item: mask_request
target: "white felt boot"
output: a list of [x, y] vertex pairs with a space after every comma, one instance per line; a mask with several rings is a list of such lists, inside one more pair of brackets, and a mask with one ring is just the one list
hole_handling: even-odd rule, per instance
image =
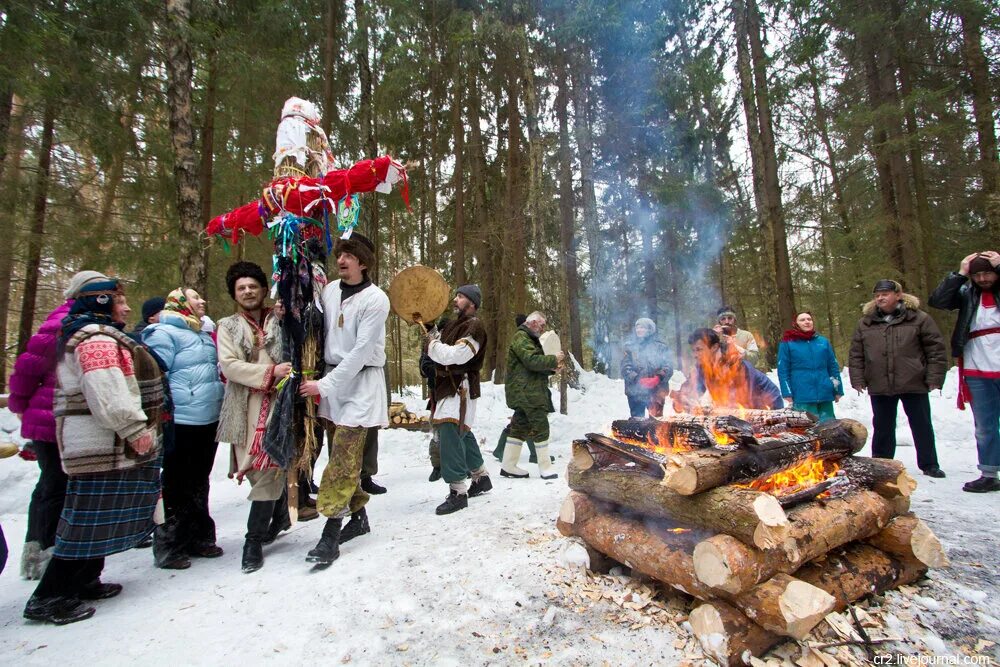
[[536, 452], [538, 463], [539, 472], [542, 479], [548, 480], [557, 478], [558, 474], [554, 472], [554, 468], [548, 451], [548, 447], [547, 443], [536, 444]]
[[526, 470], [520, 469], [517, 465], [523, 446], [523, 442], [509, 437], [506, 443], [500, 472], [501, 476], [511, 478], [528, 478], [529, 474]]

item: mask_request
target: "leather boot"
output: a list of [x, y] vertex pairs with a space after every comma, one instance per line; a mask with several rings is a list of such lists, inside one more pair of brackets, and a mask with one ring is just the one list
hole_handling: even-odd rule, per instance
[[339, 549], [339, 541], [341, 532], [342, 518], [328, 518], [321, 537], [315, 548], [309, 551], [305, 561], [315, 563], [320, 566], [328, 566], [338, 558], [340, 554]]
[[340, 533], [339, 540], [339, 544], [343, 544], [354, 538], [371, 532], [370, 526], [365, 508], [363, 506], [359, 511], [352, 514], [350, 520], [343, 527]]
[[247, 524], [248, 530], [243, 551], [242, 564], [243, 573], [251, 573], [262, 568], [264, 561], [262, 551], [262, 543], [266, 537], [274, 510], [275, 501], [252, 501]]
[[40, 598], [33, 595], [29, 600], [22, 615], [29, 620], [46, 622], [58, 625], [63, 625], [87, 619], [93, 616], [96, 608], [85, 606], [79, 599], [70, 597], [62, 597]]
[[528, 478], [530, 473], [516, 466], [522, 450], [522, 442], [514, 439], [508, 439], [505, 448], [503, 460], [500, 473], [502, 477], [515, 478]]
[[265, 545], [272, 543], [280, 533], [289, 529], [291, 525], [287, 502], [287, 497], [283, 495], [279, 500], [274, 502], [274, 508], [267, 531], [261, 543]]

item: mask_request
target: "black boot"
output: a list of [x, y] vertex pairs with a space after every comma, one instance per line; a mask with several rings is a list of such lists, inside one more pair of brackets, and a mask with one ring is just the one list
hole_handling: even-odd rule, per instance
[[441, 479], [441, 469], [438, 465], [432, 468], [432, 471], [428, 479], [429, 482], [434, 482]]
[[468, 497], [470, 498], [479, 496], [493, 489], [493, 486], [490, 478], [488, 475], [484, 475], [479, 478], [472, 481], [468, 493]]
[[354, 538], [371, 532], [366, 510], [363, 506], [358, 512], [352, 514], [350, 520], [343, 527], [340, 533], [339, 540], [339, 544], [343, 544]]
[[291, 526], [291, 524], [286, 497], [283, 494], [282, 498], [276, 501], [268, 529], [262, 541], [264, 545], [271, 544], [281, 532], [288, 530]]
[[326, 567], [333, 563], [340, 555], [339, 548], [339, 542], [341, 531], [342, 518], [328, 518], [321, 537], [315, 548], [309, 551], [305, 561], [315, 563], [321, 567]]
[[116, 596], [122, 592], [123, 588], [122, 584], [112, 583], [102, 583], [99, 578], [81, 587], [79, 591], [79, 599], [91, 601], [111, 598]]
[[244, 573], [254, 572], [262, 568], [264, 561], [262, 551], [262, 543], [266, 537], [274, 510], [275, 501], [252, 501], [247, 524], [248, 530], [243, 551], [242, 564], [242, 569]]
[[452, 513], [468, 507], [468, 494], [464, 493], [460, 494], [454, 490], [450, 490], [450, 493], [443, 503], [436, 508], [436, 515], [444, 515]]
[[386, 493], [387, 489], [373, 481], [372, 476], [362, 476], [360, 487], [367, 493], [373, 495], [378, 495]]
[[87, 619], [94, 615], [95, 608], [86, 606], [77, 598], [56, 597], [44, 598], [32, 596], [27, 603], [23, 613], [24, 618], [29, 620], [47, 622], [59, 625], [63, 625]]

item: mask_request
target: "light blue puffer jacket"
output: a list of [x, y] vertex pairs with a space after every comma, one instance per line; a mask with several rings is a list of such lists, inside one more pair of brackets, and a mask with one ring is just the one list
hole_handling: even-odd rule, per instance
[[173, 419], [178, 425], [206, 425], [218, 421], [225, 388], [219, 377], [217, 349], [209, 333], [193, 331], [182, 316], [168, 311], [161, 311], [160, 322], [146, 327], [142, 333], [143, 343], [156, 353], [168, 369], [168, 378], [174, 405]]

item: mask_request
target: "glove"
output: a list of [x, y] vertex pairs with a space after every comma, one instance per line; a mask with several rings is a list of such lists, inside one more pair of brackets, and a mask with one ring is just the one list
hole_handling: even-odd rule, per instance
[[29, 446], [26, 446], [18, 452], [18, 456], [24, 460], [30, 462], [37, 461], [37, 456], [33, 448]]
[[651, 390], [656, 388], [660, 381], [659, 377], [654, 376], [652, 377], [643, 377], [638, 380], [639, 384], [646, 389]]

